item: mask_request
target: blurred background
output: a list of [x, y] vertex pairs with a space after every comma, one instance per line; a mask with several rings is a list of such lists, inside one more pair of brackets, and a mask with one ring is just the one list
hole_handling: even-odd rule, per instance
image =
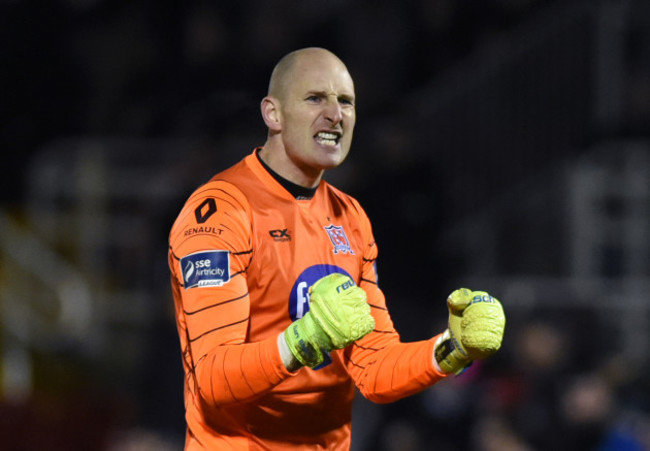
[[650, 121], [650, 2], [643, 0], [505, 0], [299, 1], [5, 0], [0, 3], [2, 189], [0, 193], [0, 448], [4, 450], [181, 450], [184, 437], [182, 370], [167, 268], [167, 233], [190, 191], [264, 142], [266, 131], [258, 110], [274, 63], [287, 52], [304, 46], [323, 46], [340, 55], [356, 81], [358, 117], [352, 151], [345, 165], [329, 173], [328, 180], [359, 199], [373, 222], [380, 251], [379, 274], [396, 327], [406, 341], [425, 339], [446, 327], [445, 297], [458, 286], [487, 290], [503, 301], [509, 319], [504, 346], [495, 357], [414, 397], [381, 407], [359, 399], [354, 412], [353, 450], [650, 450]]

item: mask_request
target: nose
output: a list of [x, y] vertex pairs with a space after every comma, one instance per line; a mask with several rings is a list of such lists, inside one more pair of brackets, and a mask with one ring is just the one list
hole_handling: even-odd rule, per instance
[[329, 97], [325, 105], [324, 110], [324, 115], [327, 120], [333, 125], [335, 125], [342, 121], [343, 115], [341, 106], [339, 102], [336, 98]]

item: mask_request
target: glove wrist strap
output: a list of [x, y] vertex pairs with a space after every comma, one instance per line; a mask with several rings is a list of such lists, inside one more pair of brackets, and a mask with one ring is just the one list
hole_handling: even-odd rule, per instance
[[447, 329], [437, 341], [434, 350], [434, 356], [438, 365], [444, 372], [459, 375], [467, 369], [472, 363], [456, 346], [449, 331]]
[[324, 359], [323, 354], [316, 343], [311, 339], [310, 334], [306, 331], [309, 312], [306, 316], [293, 322], [284, 332], [284, 336], [289, 349], [291, 352], [302, 365], [312, 367], [316, 366], [322, 363]]
[[445, 360], [454, 349], [453, 343], [449, 337], [445, 339], [441, 339], [437, 345], [434, 352], [436, 360], [439, 363]]

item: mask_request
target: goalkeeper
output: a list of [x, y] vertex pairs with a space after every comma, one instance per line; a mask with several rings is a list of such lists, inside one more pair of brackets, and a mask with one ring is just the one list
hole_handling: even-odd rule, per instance
[[190, 195], [170, 231], [168, 256], [175, 310], [185, 376], [186, 450], [315, 449], [349, 449], [351, 441], [351, 411], [356, 387], [366, 398], [379, 403], [391, 402], [418, 392], [453, 374], [460, 374], [473, 360], [486, 358], [500, 348], [506, 322], [501, 304], [487, 293], [462, 288], [452, 292], [447, 300], [449, 327], [433, 338], [414, 342], [402, 342], [392, 323], [384, 294], [377, 285], [376, 262], [378, 254], [369, 218], [356, 200], [323, 180], [325, 170], [338, 166], [349, 153], [356, 117], [354, 84], [343, 62], [331, 52], [316, 47], [294, 51], [280, 60], [272, 73], [267, 96], [261, 101], [261, 113], [268, 130], [267, 141], [238, 163], [221, 172]]

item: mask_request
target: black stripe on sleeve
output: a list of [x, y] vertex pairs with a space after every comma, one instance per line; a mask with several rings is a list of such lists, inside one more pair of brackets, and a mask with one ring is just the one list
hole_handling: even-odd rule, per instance
[[190, 311], [184, 310], [185, 315], [194, 315], [194, 314], [202, 312], [208, 309], [220, 306], [228, 303], [233, 302], [240, 300], [244, 298], [248, 295], [248, 292], [241, 296], [224, 301], [209, 305], [194, 311]]
[[192, 343], [209, 334], [225, 328], [241, 324], [249, 320], [250, 316], [248, 316], [242, 320], [234, 322], [221, 326], [215, 328], [207, 331], [198, 336], [194, 338], [191, 338], [190, 341]]
[[378, 283], [376, 281], [364, 278], [361, 278], [361, 282], [366, 282], [373, 285], [378, 285]]

